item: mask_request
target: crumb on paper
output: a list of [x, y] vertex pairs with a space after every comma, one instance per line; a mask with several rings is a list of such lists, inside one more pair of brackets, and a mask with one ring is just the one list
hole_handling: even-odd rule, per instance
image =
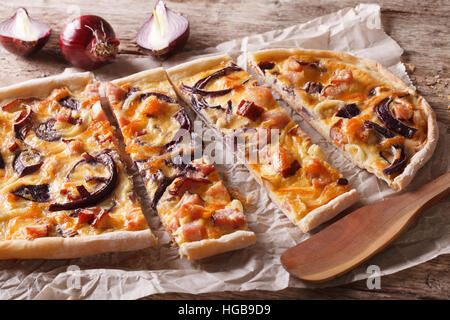
[[435, 86], [433, 85], [437, 84], [437, 79], [434, 78], [430, 79], [428, 77], [425, 81], [425, 84], [428, 86]]
[[408, 63], [404, 63], [404, 64], [409, 72], [414, 72], [416, 68], [415, 65]]

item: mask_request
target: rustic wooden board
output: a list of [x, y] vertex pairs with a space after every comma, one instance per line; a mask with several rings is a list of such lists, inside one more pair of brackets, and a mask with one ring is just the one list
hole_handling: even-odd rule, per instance
[[[450, 119], [449, 103], [450, 97], [449, 83], [450, 49], [450, 2], [446, 0], [424, 1], [392, 0], [368, 2], [379, 2], [382, 9], [382, 23], [386, 32], [398, 42], [405, 52], [402, 58], [407, 65], [408, 73], [419, 91], [433, 107], [439, 120], [445, 124], [449, 131]], [[113, 1], [109, 0], [82, 0], [74, 1], [62, 0], [32, 1], [17, 0], [3, 3], [0, 9], [0, 20], [10, 17], [16, 7], [25, 6], [33, 17], [48, 22], [53, 28], [53, 34], [49, 42], [42, 51], [30, 59], [19, 58], [7, 53], [0, 53], [0, 84], [5, 85], [33, 78], [59, 73], [69, 66], [61, 56], [58, 46], [58, 35], [64, 23], [78, 14], [98, 14], [111, 23], [121, 41], [120, 54], [134, 56], [143, 54], [134, 43], [136, 31], [149, 16], [156, 0]], [[191, 23], [191, 37], [185, 50], [203, 49], [231, 39], [290, 26], [350, 6], [355, 7], [360, 1], [348, 0], [335, 1], [331, 0], [300, 1], [278, 0], [198, 0], [194, 1], [166, 0], [170, 7], [187, 15]], [[151, 296], [150, 299], [233, 299], [298, 299], [302, 298], [315, 299], [347, 298], [351, 299], [390, 298], [394, 299], [409, 298], [450, 298], [450, 281], [448, 274], [450, 263], [450, 255], [446, 255], [410, 269], [382, 278], [381, 289], [371, 290], [367, 289], [365, 281], [334, 288], [320, 289], [288, 289], [276, 292], [257, 291], [213, 293], [194, 295], [171, 293]]]

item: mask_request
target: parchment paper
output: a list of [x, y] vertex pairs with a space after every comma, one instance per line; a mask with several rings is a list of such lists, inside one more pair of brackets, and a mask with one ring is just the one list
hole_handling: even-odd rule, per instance
[[[158, 247], [132, 252], [103, 254], [85, 258], [66, 260], [39, 260], [23, 261], [17, 260], [0, 262], [0, 299], [134, 299], [156, 293], [172, 292], [201, 293], [217, 291], [239, 291], [255, 289], [268, 290], [279, 290], [289, 287], [315, 287], [290, 276], [281, 266], [279, 258], [284, 251], [310, 236], [302, 233], [275, 206], [248, 173], [243, 165], [237, 163], [232, 165], [219, 165], [218, 169], [229, 188], [238, 189], [239, 193], [254, 198], [245, 208], [250, 228], [257, 234], [257, 244], [245, 249], [194, 262], [179, 258], [177, 248], [171, 246], [169, 236], [164, 230], [155, 213], [145, 209], [146, 216], [159, 241]], [[177, 64], [205, 54], [229, 53], [245, 68], [246, 52], [265, 48], [286, 47], [298, 47], [344, 51], [360, 57], [376, 60], [388, 67], [392, 72], [412, 86], [400, 58], [403, 51], [395, 41], [383, 32], [380, 21], [380, 9], [378, 5], [361, 4], [355, 8], [347, 8], [302, 24], [283, 29], [230, 41], [204, 51], [184, 53], [162, 64], [166, 67]], [[391, 274], [427, 261], [441, 254], [450, 253], [450, 221], [449, 217], [450, 201], [447, 199], [426, 212], [413, 226], [392, 245], [363, 265], [344, 276], [319, 286], [335, 286], [366, 278], [374, 274], [366, 272], [368, 266], [375, 265], [379, 267], [382, 275]], [[379, 200], [395, 192], [374, 176], [362, 170], [357, 169], [313, 130], [299, 116], [292, 114], [294, 118], [327, 155], [327, 159], [344, 174], [361, 195], [362, 201], [343, 213], [339, 217], [365, 204]], [[420, 170], [408, 189], [415, 189], [449, 170], [449, 137], [446, 126], [439, 122], [440, 135], [437, 148], [431, 160]], [[150, 57], [129, 59], [119, 57], [116, 62], [94, 72], [100, 80], [109, 80], [161, 65]], [[134, 178], [139, 187], [141, 182], [138, 176]], [[148, 207], [148, 202], [144, 200], [144, 207]]]

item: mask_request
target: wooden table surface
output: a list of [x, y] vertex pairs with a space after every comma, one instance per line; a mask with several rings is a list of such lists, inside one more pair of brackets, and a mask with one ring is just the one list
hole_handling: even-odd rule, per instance
[[[383, 26], [386, 33], [396, 40], [405, 51], [402, 59], [406, 64], [408, 72], [419, 93], [431, 104], [436, 112], [438, 120], [446, 124], [448, 132], [450, 121], [449, 101], [450, 97], [449, 85], [450, 47], [450, 2], [446, 0], [425, 1], [387, 0], [385, 1], [368, 1], [381, 4]], [[2, 85], [58, 73], [69, 67], [60, 54], [58, 46], [58, 36], [64, 22], [78, 13], [100, 15], [112, 24], [121, 42], [120, 54], [134, 56], [143, 54], [134, 43], [136, 31], [151, 13], [155, 0], [114, 1], [108, 0], [80, 0], [76, 1], [44, 0], [26, 1], [17, 0], [2, 4], [0, 11], [1, 20], [11, 16], [16, 7], [25, 6], [33, 17], [51, 24], [54, 33], [45, 48], [31, 59], [23, 59], [7, 53], [0, 53], [0, 81]], [[291, 1], [287, 0], [199, 0], [195, 1], [167, 0], [168, 6], [188, 16], [191, 24], [191, 37], [185, 50], [203, 49], [231, 39], [282, 28], [307, 21], [313, 18], [333, 12], [346, 7], [353, 7], [364, 1], [308, 0]], [[280, 291], [221, 292], [196, 295], [172, 293], [152, 295], [150, 299], [353, 299], [377, 299], [381, 298], [396, 299], [425, 298], [450, 299], [450, 255], [444, 255], [418, 266], [381, 278], [381, 289], [368, 290], [365, 280], [339, 287], [322, 289], [298, 289], [290, 288]]]

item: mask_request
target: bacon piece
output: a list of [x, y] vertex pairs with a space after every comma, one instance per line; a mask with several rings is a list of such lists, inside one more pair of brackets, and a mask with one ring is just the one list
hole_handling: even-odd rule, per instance
[[288, 80], [291, 85], [295, 87], [300, 86], [303, 81], [304, 83], [305, 77], [305, 71], [303, 70], [299, 72], [293, 71], [288, 71], [283, 73], [283, 76]]
[[296, 86], [300, 85], [303, 81], [305, 77], [304, 66], [300, 64], [296, 58], [292, 57], [291, 57], [285, 61], [282, 68], [283, 68], [283, 72], [282, 73], [283, 77], [287, 79], [292, 86]]
[[235, 229], [239, 228], [244, 227], [246, 223], [246, 219], [244, 215], [241, 211], [235, 209], [229, 208], [225, 208], [227, 209], [222, 209], [214, 211], [211, 217], [213, 224], [222, 228], [227, 229]]
[[167, 231], [171, 234], [173, 234], [180, 226], [179, 220], [178, 217], [174, 217], [170, 222], [167, 227]]
[[206, 195], [211, 197], [218, 201], [229, 202], [230, 200], [230, 196], [223, 182], [224, 181], [218, 181], [207, 190], [205, 194]]
[[348, 89], [353, 79], [352, 71], [343, 69], [335, 71], [333, 75], [330, 80], [331, 85], [328, 85], [323, 89], [321, 94], [326, 97], [335, 98], [343, 92]]
[[276, 140], [272, 141], [272, 139], [278, 139], [280, 133], [275, 130], [282, 130], [291, 120], [287, 113], [281, 110], [270, 110], [263, 113], [261, 117], [262, 122], [260, 127], [256, 129], [257, 131], [258, 146], [262, 147], [267, 144], [274, 143], [276, 142]]
[[50, 228], [50, 227], [47, 223], [46, 225], [40, 225], [28, 226], [24, 228], [26, 237], [27, 239], [32, 240], [37, 238], [49, 236], [48, 235]]
[[338, 86], [332, 85], [327, 85], [327, 86], [323, 88], [322, 93], [321, 91], [322, 96], [331, 98], [335, 98], [341, 94], [347, 87], [347, 85], [336, 85]]
[[180, 208], [187, 205], [187, 206], [192, 205], [198, 205], [203, 206], [204, 204], [204, 202], [198, 194], [191, 194], [188, 192], [186, 192], [180, 201]]
[[182, 195], [187, 191], [203, 186], [204, 186], [211, 183], [209, 180], [200, 178], [195, 178], [184, 176], [186, 177], [181, 177], [176, 179], [168, 191], [170, 195]]
[[48, 98], [48, 100], [54, 100], [58, 101], [67, 97], [70, 95], [69, 91], [66, 89], [59, 89], [59, 88], [53, 90]]
[[119, 86], [109, 82], [106, 84], [105, 91], [106, 97], [107, 97], [112, 106], [114, 106], [122, 101], [126, 93], [126, 90], [125, 90]]
[[100, 86], [100, 82], [95, 82], [87, 85], [84, 91], [85, 96], [88, 97], [99, 97], [100, 95], [99, 90]]
[[[145, 228], [147, 223], [145, 218], [142, 212], [141, 208], [137, 208], [135, 207], [129, 210], [128, 210], [125, 216], [125, 225], [127, 230], [141, 230]], [[130, 193], [130, 196], [134, 196], [133, 193]]]
[[193, 223], [189, 223], [182, 226], [182, 234], [184, 238], [187, 242], [198, 241], [203, 240], [206, 236], [206, 230], [204, 226]]
[[16, 149], [20, 147], [18, 142], [19, 142], [18, 140], [14, 140], [8, 148], [8, 149], [10, 152], [14, 152]]
[[127, 125], [122, 128], [123, 135], [127, 138], [133, 138], [141, 135], [143, 134], [141, 134], [146, 126], [146, 123], [142, 121], [136, 121], [138, 120], [130, 122], [128, 125]]
[[71, 110], [67, 109], [61, 109], [58, 113], [56, 117], [56, 120], [60, 122], [72, 123], [73, 121], [72, 114]]
[[330, 129], [330, 137], [334, 143], [335, 145], [339, 146], [343, 144], [347, 144], [348, 143], [348, 139], [342, 131], [342, 126], [343, 122], [341, 118], [340, 120], [333, 125]]
[[202, 217], [203, 212], [205, 211], [204, 207], [204, 202], [198, 194], [191, 194], [188, 192], [186, 192], [180, 201], [178, 209], [175, 215], [178, 219], [186, 216], [190, 216], [189, 217], [191, 221], [196, 220]]
[[77, 225], [84, 224], [90, 224], [94, 221], [96, 216], [94, 212], [86, 210], [85, 210], [78, 212], [78, 218]]
[[281, 130], [282, 129], [289, 123], [291, 119], [290, 118], [286, 112], [279, 110], [272, 110], [264, 112], [261, 116], [261, 121], [263, 122], [262, 126], [266, 128], [273, 128]]
[[77, 225], [84, 224], [89, 224], [97, 228], [102, 229], [106, 229], [111, 227], [111, 218], [108, 212], [111, 210], [106, 209], [102, 209], [98, 207], [94, 207], [92, 208], [80, 209], [75, 211], [75, 213], [78, 217]]
[[329, 183], [330, 182], [330, 178], [328, 170], [320, 161], [314, 158], [309, 160], [308, 161], [304, 167], [305, 174], [311, 179], [312, 179], [312, 183], [314, 187], [320, 188]]
[[349, 137], [355, 138], [362, 141], [367, 141], [369, 137], [369, 130], [366, 130], [366, 128], [362, 120], [357, 118], [352, 118], [347, 121], [345, 128], [345, 134]]
[[249, 101], [243, 100], [242, 99], [237, 108], [237, 109], [236, 113], [241, 116], [246, 117], [253, 121], [256, 121], [261, 115], [264, 111], [264, 109], [263, 108], [258, 106], [254, 103]]
[[101, 210], [101, 211], [95, 218], [95, 219], [91, 224], [95, 227], [99, 229], [107, 229], [111, 227], [111, 218], [109, 214], [106, 210]]
[[291, 128], [288, 132], [289, 135], [298, 137], [302, 139], [302, 140], [306, 140], [308, 139], [310, 140], [309, 136], [302, 130], [300, 126], [296, 125], [295, 127]]
[[96, 121], [106, 121], [107, 119], [105, 114], [101, 106], [100, 100], [92, 106], [93, 118]]
[[9, 112], [15, 112], [19, 110], [19, 109], [17, 108], [22, 107], [23, 104], [29, 104], [38, 99], [36, 98], [35, 98], [31, 97], [33, 98], [15, 99], [6, 104], [2, 106], [1, 105], [1, 110]]
[[395, 99], [393, 103], [393, 111], [394, 115], [397, 119], [404, 120], [408, 120], [412, 118], [414, 114], [414, 107], [407, 101], [403, 99]]
[[247, 88], [247, 100], [263, 108], [269, 108], [273, 105], [274, 101], [273, 95], [272, 94], [269, 88], [262, 86], [252, 86]]
[[194, 168], [201, 173], [203, 177], [205, 177], [209, 175], [211, 173], [215, 171], [215, 168], [213, 164], [203, 164], [193, 163]]
[[353, 75], [351, 70], [342, 69], [340, 70], [336, 70], [333, 74], [331, 80], [331, 84], [335, 85], [336, 84], [347, 83], [347, 84], [351, 83], [353, 79]]
[[280, 146], [277, 146], [275, 151], [272, 156], [272, 165], [277, 172], [284, 178], [290, 177], [295, 174], [300, 167], [299, 162], [285, 149]]
[[318, 178], [322, 175], [328, 172], [327, 170], [319, 160], [313, 158], [313, 159], [308, 160], [308, 161], [305, 166], [304, 169], [307, 175], [311, 178]]
[[122, 127], [123, 127], [129, 124], [130, 122], [127, 118], [122, 115], [119, 114], [117, 117], [118, 118], [118, 122], [121, 128]]
[[296, 58], [292, 57], [291, 57], [287, 59], [283, 66], [285, 70], [298, 72], [302, 71], [303, 67], [304, 66], [300, 64]]
[[202, 177], [206, 177], [210, 174], [215, 171], [215, 167], [214, 166], [207, 157], [203, 157], [203, 158], [196, 159], [192, 161], [191, 165], [187, 166], [196, 171], [192, 172], [188, 172], [189, 177], [197, 177], [196, 173], [200, 173]]

